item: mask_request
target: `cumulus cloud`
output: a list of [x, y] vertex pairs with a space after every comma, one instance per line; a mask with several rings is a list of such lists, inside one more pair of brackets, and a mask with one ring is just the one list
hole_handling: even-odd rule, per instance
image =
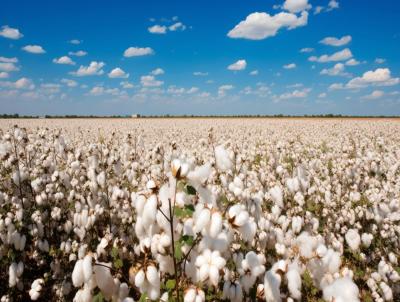
[[339, 3], [335, 0], [331, 0], [328, 4], [328, 8], [329, 10], [338, 9], [339, 7]]
[[100, 86], [96, 86], [92, 88], [89, 92], [90, 95], [99, 96], [97, 95], [102, 95], [104, 92], [104, 87]]
[[120, 86], [121, 84], [122, 88], [126, 89], [130, 89], [134, 88], [134, 85], [131, 83], [127, 81], [122, 81], [121, 83], [120, 81]]
[[311, 9], [312, 6], [308, 3], [308, 0], [286, 0], [283, 5], [283, 9], [284, 9], [292, 13], [297, 13], [306, 10]]
[[75, 65], [75, 63], [70, 57], [66, 56], [61, 56], [63, 57], [53, 59], [53, 63], [58, 64], [71, 65]]
[[255, 76], [259, 74], [259, 71], [258, 70], [254, 70], [249, 73], [249, 74], [253, 76]]
[[129, 57], [142, 56], [155, 54], [152, 48], [148, 47], [130, 47], [124, 51], [124, 57]]
[[303, 88], [305, 89], [297, 90], [297, 89], [291, 92], [287, 92], [282, 94], [278, 96], [278, 99], [283, 100], [291, 99], [296, 98], [306, 98], [311, 90], [310, 88]]
[[16, 89], [27, 90], [31, 90], [35, 88], [35, 86], [31, 79], [29, 79], [24, 77], [19, 79], [14, 82], [4, 81], [0, 81], [0, 87], [4, 87]]
[[292, 69], [296, 68], [296, 64], [294, 63], [289, 63], [291, 64], [287, 64], [282, 67], [285, 69]]
[[314, 51], [314, 48], [311, 48], [308, 47], [300, 49], [300, 52], [303, 53], [309, 53]]
[[218, 92], [218, 96], [221, 97], [225, 96], [227, 91], [231, 90], [235, 87], [232, 85], [221, 85], [220, 87], [219, 85]]
[[19, 69], [14, 63], [10, 62], [0, 62], [0, 71], [10, 72], [14, 71], [18, 71]]
[[371, 86], [391, 86], [396, 85], [400, 83], [400, 78], [393, 78], [391, 75], [391, 71], [387, 68], [378, 68], [375, 70], [367, 71], [360, 77], [356, 77], [352, 79], [346, 84], [336, 83], [332, 84], [329, 88], [334, 90], [337, 89], [357, 89], [366, 87]]
[[153, 25], [155, 26], [148, 27], [148, 31], [151, 33], [156, 34], [166, 34], [167, 30], [167, 27], [165, 26], [157, 25]]
[[380, 64], [386, 63], [385, 62], [386, 60], [382, 58], [376, 58], [375, 61], [375, 63]]
[[82, 50], [81, 50], [74, 52], [70, 51], [68, 54], [72, 56], [77, 56], [79, 57], [87, 55], [87, 52]]
[[43, 46], [37, 45], [27, 45], [21, 48], [23, 49], [23, 50], [30, 53], [37, 54], [42, 54], [46, 52], [42, 47]]
[[146, 76], [141, 76], [140, 81], [142, 85], [142, 86], [147, 87], [158, 87], [163, 85], [164, 83], [165, 82], [156, 79], [155, 76], [151, 75], [144, 75]]
[[353, 58], [351, 59], [347, 61], [346, 61], [345, 65], [350, 66], [355, 66], [360, 64], [360, 62]]
[[350, 50], [351, 49], [346, 48], [342, 50], [335, 53], [331, 55], [327, 55], [325, 54], [319, 57], [315, 56], [313, 56], [309, 57], [309, 61], [314, 62], [324, 63], [328, 62], [343, 61], [352, 58], [352, 54]]
[[345, 72], [345, 64], [341, 63], [337, 63], [331, 68], [326, 68], [321, 70], [320, 74], [324, 75], [335, 76], [348, 76], [349, 74]]
[[69, 87], [75, 87], [79, 84], [75, 81], [70, 79], [65, 79], [65, 78], [61, 80], [61, 84], [62, 83]]
[[173, 24], [168, 27], [169, 30], [172, 31], [176, 31], [180, 30], [183, 31], [187, 28], [186, 27], [182, 22], [177, 22]]
[[77, 76], [86, 76], [97, 75], [101, 75], [105, 72], [101, 69], [105, 66], [105, 63], [103, 62], [92, 61], [89, 66], [83, 66], [82, 64], [76, 72], [71, 72], [70, 74]]
[[163, 69], [159, 68], [157, 68], [152, 71], [151, 72], [152, 75], [161, 75], [165, 73]]
[[2, 25], [0, 32], [0, 36], [4, 37], [5, 38], [16, 40], [22, 38], [23, 36], [23, 35], [18, 29], [9, 27], [10, 26], [5, 25], [3, 27]]
[[324, 93], [320, 93], [318, 96], [318, 98], [326, 98], [327, 97], [327, 93], [323, 92]]
[[82, 43], [82, 41], [77, 39], [73, 39], [69, 41], [67, 41], [71, 44], [78, 45]]
[[230, 64], [227, 68], [228, 70], [237, 71], [244, 70], [246, 68], [247, 64], [246, 60], [242, 59], [239, 60], [235, 62], [236, 63]]
[[369, 100], [378, 99], [384, 96], [384, 91], [380, 90], [374, 90], [371, 94], [363, 96], [362, 98], [365, 99]]
[[109, 78], [127, 78], [129, 77], [129, 73], [127, 73], [123, 70], [121, 68], [117, 67], [118, 68], [114, 68], [108, 75]]
[[323, 44], [337, 47], [346, 45], [347, 44], [351, 42], [352, 38], [350, 35], [347, 35], [340, 38], [332, 37], [327, 37], [321, 40], [320, 43]]
[[15, 57], [9, 58], [0, 56], [0, 62], [9, 63], [17, 63], [18, 61], [19, 60]]
[[0, 79], [4, 79], [9, 77], [9, 74], [6, 72], [0, 72]]
[[263, 12], [256, 12], [248, 15], [246, 19], [238, 24], [228, 33], [228, 37], [233, 38], [241, 38], [255, 40], [261, 40], [270, 37], [275, 36], [280, 29], [283, 28], [293, 29], [302, 26], [306, 25], [308, 20], [308, 12], [303, 11], [300, 16], [292, 13], [282, 12], [272, 16], [267, 13]]

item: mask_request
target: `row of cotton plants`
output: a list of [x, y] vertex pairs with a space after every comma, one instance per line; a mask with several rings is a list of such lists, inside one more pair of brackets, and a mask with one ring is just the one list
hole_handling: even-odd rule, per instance
[[101, 124], [86, 128], [78, 124], [61, 127], [52, 124], [35, 127], [3, 126], [0, 130], [0, 294], [1, 302], [38, 300], [87, 302], [92, 301], [179, 301], [190, 302], [213, 301], [326, 301], [333, 302], [366, 301], [400, 301], [400, 138], [397, 124], [377, 129], [369, 123], [361, 124], [332, 123], [328, 133], [314, 127], [311, 121], [298, 122], [295, 127], [273, 124], [273, 131], [257, 126], [228, 122], [228, 129], [210, 128], [210, 122], [187, 129], [180, 129], [183, 124], [166, 123], [163, 130], [149, 122], [112, 130]]

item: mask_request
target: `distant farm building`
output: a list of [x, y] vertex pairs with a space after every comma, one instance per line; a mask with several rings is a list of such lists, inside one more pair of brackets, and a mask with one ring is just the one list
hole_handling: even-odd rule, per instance
[[140, 114], [133, 114], [132, 113], [131, 118], [140, 118]]

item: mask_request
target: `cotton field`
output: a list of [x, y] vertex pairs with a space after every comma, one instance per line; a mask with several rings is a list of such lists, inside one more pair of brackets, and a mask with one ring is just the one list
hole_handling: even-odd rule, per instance
[[0, 302], [13, 301], [175, 301], [193, 302], [210, 301], [321, 301], [340, 302], [363, 301], [400, 301], [400, 120], [380, 119], [128, 119], [25, 120], [0, 120]]

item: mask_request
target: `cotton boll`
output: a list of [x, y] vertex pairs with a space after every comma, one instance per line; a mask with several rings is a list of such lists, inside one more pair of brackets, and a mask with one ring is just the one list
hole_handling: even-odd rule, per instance
[[154, 286], [158, 286], [160, 282], [159, 278], [159, 274], [155, 266], [151, 265], [147, 267], [146, 274], [146, 279]]
[[346, 241], [349, 246], [351, 250], [355, 251], [359, 249], [359, 246], [361, 242], [361, 239], [359, 234], [357, 230], [355, 229], [349, 229], [346, 234], [345, 237]]
[[229, 154], [222, 145], [215, 147], [215, 155], [217, 168], [221, 171], [224, 172], [232, 169], [233, 164], [229, 156]]
[[393, 299], [393, 294], [392, 290], [385, 282], [381, 282], [380, 285], [379, 285], [382, 291], [385, 301], [392, 301]]
[[361, 237], [361, 239], [363, 246], [368, 248], [371, 244], [373, 239], [373, 235], [368, 233], [363, 233]]
[[76, 287], [79, 287], [84, 283], [85, 279], [83, 265], [83, 260], [78, 260], [75, 264], [72, 274], [71, 278], [72, 278], [73, 285]]
[[210, 230], [209, 231], [210, 236], [215, 238], [221, 231], [222, 229], [222, 217], [220, 212], [213, 212], [211, 216]]
[[196, 290], [193, 288], [189, 288], [185, 293], [184, 298], [184, 302], [194, 302], [196, 298]]
[[360, 301], [358, 297], [359, 295], [359, 291], [357, 285], [348, 277], [343, 277], [345, 278], [340, 278], [336, 280], [331, 284], [323, 288], [323, 298], [327, 301], [332, 301], [332, 299], [339, 301], [359, 302]]
[[283, 196], [281, 188], [278, 186], [272, 187], [269, 191], [270, 196], [275, 205], [280, 206], [278, 207], [282, 208], [284, 207], [283, 200]]
[[139, 288], [143, 286], [145, 279], [145, 274], [143, 270], [139, 270], [136, 274], [134, 279], [134, 283], [138, 288], [139, 286]]
[[281, 302], [282, 300], [280, 294], [280, 287], [282, 279], [281, 274], [283, 272], [285, 272], [281, 269], [285, 267], [285, 263], [282, 259], [272, 266], [272, 268], [266, 272], [264, 279], [264, 293], [266, 301], [267, 302]]
[[111, 267], [111, 263], [106, 263], [98, 262], [99, 265], [95, 265], [93, 270], [94, 272], [94, 278], [98, 287], [106, 298], [109, 299], [114, 295], [115, 295], [117, 288], [114, 282], [114, 280], [112, 276], [108, 267]]
[[301, 292], [302, 282], [300, 273], [300, 269], [297, 262], [294, 262], [288, 266], [288, 271], [286, 275], [287, 280], [288, 284], [288, 287], [291, 297], [297, 300], [301, 300]]
[[195, 225], [194, 225], [193, 229], [195, 233], [201, 232], [209, 223], [211, 216], [210, 210], [207, 208], [203, 208], [195, 221]]
[[17, 263], [14, 262], [10, 265], [9, 270], [9, 285], [10, 287], [14, 287], [16, 285], [17, 281]]
[[32, 283], [31, 288], [29, 291], [29, 293], [31, 300], [36, 300], [39, 298], [41, 290], [42, 290], [42, 285], [44, 284], [44, 280], [42, 279], [37, 279]]

